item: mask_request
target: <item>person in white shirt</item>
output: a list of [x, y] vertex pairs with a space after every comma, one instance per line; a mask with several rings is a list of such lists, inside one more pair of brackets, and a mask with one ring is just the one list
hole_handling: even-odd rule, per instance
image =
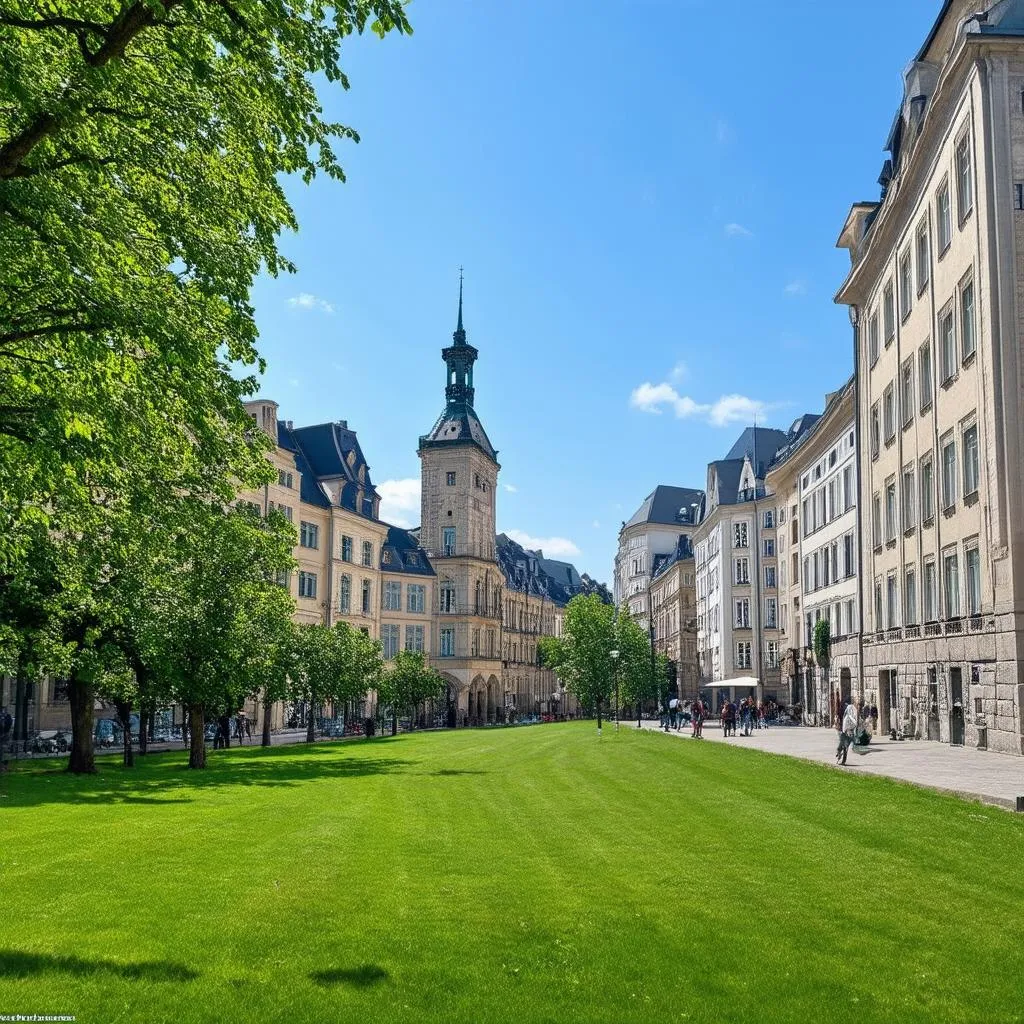
[[859, 716], [856, 706], [851, 702], [846, 704], [842, 714], [839, 737], [839, 743], [836, 755], [838, 764], [846, 765], [849, 747], [854, 743], [859, 723]]

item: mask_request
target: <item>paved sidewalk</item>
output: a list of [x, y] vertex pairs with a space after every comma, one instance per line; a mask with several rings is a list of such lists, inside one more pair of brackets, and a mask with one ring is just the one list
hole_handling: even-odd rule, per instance
[[[836, 770], [885, 776], [964, 797], [1015, 809], [1017, 796], [1024, 796], [1024, 757], [981, 751], [934, 742], [917, 740], [895, 741], [875, 736], [867, 748], [850, 748], [847, 767]], [[836, 732], [831, 729], [794, 726], [755, 730], [750, 736], [724, 737], [719, 724], [705, 722], [704, 741], [727, 743], [835, 766]], [[692, 743], [687, 726], [680, 733], [670, 733]], [[658, 729], [658, 722], [644, 722], [644, 728]]]

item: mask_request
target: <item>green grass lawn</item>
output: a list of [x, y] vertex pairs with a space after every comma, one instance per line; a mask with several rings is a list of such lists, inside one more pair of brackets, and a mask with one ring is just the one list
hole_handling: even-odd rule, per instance
[[68, 1013], [81, 1022], [412, 1022], [851, 1021], [1024, 1021], [1024, 821], [1008, 813], [889, 782], [759, 753], [629, 730], [597, 740], [591, 723], [418, 735], [345, 744], [215, 752], [206, 773], [188, 773], [183, 753], [149, 756], [132, 773], [105, 759], [96, 778], [72, 778], [31, 764], [0, 777], [0, 1013]]

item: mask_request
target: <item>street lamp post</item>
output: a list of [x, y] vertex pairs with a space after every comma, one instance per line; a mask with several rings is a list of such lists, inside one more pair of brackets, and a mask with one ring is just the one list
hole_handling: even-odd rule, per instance
[[615, 698], [615, 731], [618, 732], [619, 728], [619, 693], [618, 670], [618, 661], [620, 653], [616, 648], [610, 652], [613, 663]]

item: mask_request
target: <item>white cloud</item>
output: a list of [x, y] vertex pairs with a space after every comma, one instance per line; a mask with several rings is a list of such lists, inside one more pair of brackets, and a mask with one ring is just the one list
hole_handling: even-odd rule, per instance
[[795, 279], [786, 284], [784, 291], [786, 295], [794, 296], [806, 294], [807, 289], [807, 283], [802, 279]]
[[418, 478], [388, 480], [376, 486], [381, 498], [380, 517], [385, 521], [403, 528], [409, 528], [416, 524], [420, 517], [421, 482]]
[[505, 491], [512, 493], [517, 493], [517, 487], [506, 482], [503, 486]]
[[695, 417], [705, 418], [713, 426], [725, 426], [738, 422], [750, 423], [755, 416], [763, 418], [769, 407], [766, 403], [737, 394], [721, 396], [717, 401], [709, 404], [697, 402], [688, 396], [682, 395], [670, 384], [665, 382], [656, 385], [646, 382], [633, 390], [629, 404], [640, 411], [658, 415], [666, 407], [670, 408], [678, 419], [687, 419]]
[[292, 297], [287, 300], [288, 305], [294, 308], [305, 310], [314, 310], [329, 314], [333, 314], [335, 310], [332, 304], [310, 293], [304, 292]]
[[545, 538], [532, 536], [520, 530], [512, 529], [503, 531], [513, 540], [527, 549], [535, 551], [542, 550], [545, 556], [559, 558], [579, 556], [582, 552], [571, 540], [555, 536]]
[[738, 223], [731, 222], [725, 225], [724, 231], [727, 237], [753, 237], [753, 231]]
[[670, 372], [670, 377], [674, 382], [679, 382], [686, 378], [689, 374], [689, 369], [686, 363], [682, 361], [678, 361]]

